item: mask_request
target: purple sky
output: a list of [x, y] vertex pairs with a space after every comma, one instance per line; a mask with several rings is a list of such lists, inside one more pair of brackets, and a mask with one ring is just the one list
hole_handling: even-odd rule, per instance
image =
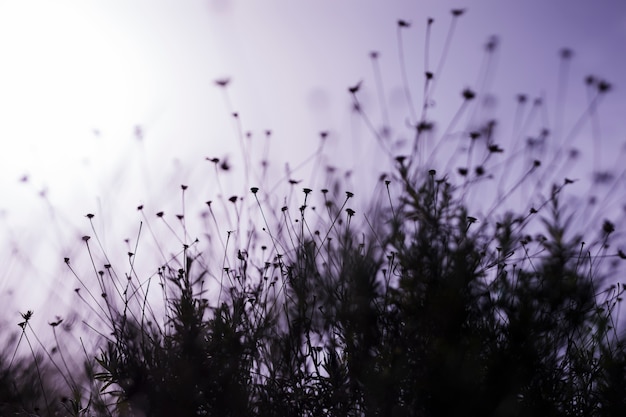
[[[377, 123], [381, 120], [369, 52], [379, 51], [387, 104], [395, 126], [403, 124], [407, 113], [398, 61], [397, 19], [404, 19], [413, 25], [402, 34], [410, 87], [416, 101], [421, 101], [426, 18], [434, 17], [430, 56], [431, 66], [437, 65], [450, 21], [450, 8], [466, 8], [468, 12], [459, 19], [437, 91], [432, 116], [444, 127], [461, 103], [460, 92], [465, 87], [475, 88], [486, 42], [490, 35], [498, 35], [500, 44], [487, 92], [498, 98], [494, 114], [508, 130], [515, 110], [515, 96], [544, 97], [551, 118], [555, 115], [559, 70], [558, 51], [565, 46], [574, 50], [563, 125], [570, 126], [587, 105], [583, 77], [592, 74], [608, 81], [615, 87], [601, 104], [602, 143], [600, 160], [613, 164], [625, 141], [626, 79], [626, 3], [620, 0], [568, 0], [374, 1], [354, 0], [278, 1], [212, 0], [175, 2], [169, 1], [57, 1], [5, 2], [0, 5], [0, 51], [3, 63], [0, 69], [0, 135], [5, 150], [0, 154], [1, 227], [11, 238], [2, 243], [3, 258], [17, 254], [0, 277], [0, 292], [12, 288], [15, 275], [26, 269], [34, 284], [48, 289], [56, 276], [64, 270], [61, 260], [81, 234], [90, 231], [83, 214], [96, 212], [111, 249], [132, 233], [123, 229], [135, 224], [133, 208], [142, 202], [157, 212], [157, 205], [178, 203], [179, 184], [195, 185], [200, 202], [217, 194], [214, 185], [202, 181], [207, 172], [204, 157], [228, 157], [237, 166], [239, 155], [238, 139], [226, 100], [214, 81], [228, 76], [232, 81], [228, 88], [229, 102], [240, 115], [244, 131], [250, 131], [258, 144], [267, 128], [273, 130], [270, 158], [279, 176], [286, 161], [296, 165], [317, 149], [319, 131], [329, 130], [329, 154], [335, 164], [375, 174], [388, 168], [377, 164], [375, 140], [351, 117], [347, 87], [363, 80], [360, 98]], [[584, 151], [589, 144], [582, 133], [575, 144]], [[51, 212], [38, 194], [43, 188], [52, 207]], [[409, 130], [399, 128], [396, 139], [409, 136]], [[254, 158], [259, 158], [263, 147], [255, 145]], [[29, 177], [26, 183], [17, 182], [24, 174]]]

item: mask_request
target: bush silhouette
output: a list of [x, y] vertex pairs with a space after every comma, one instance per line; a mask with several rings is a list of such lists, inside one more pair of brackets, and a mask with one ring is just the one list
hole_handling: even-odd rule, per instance
[[[247, 242], [229, 240], [209, 256], [185, 238], [178, 253], [157, 270], [162, 306], [157, 304], [145, 279], [130, 274], [120, 280], [110, 264], [96, 274], [97, 289], [88, 287], [76, 272], [96, 321], [89, 325], [100, 332], [101, 350], [85, 353], [85, 371], [81, 384], [69, 383], [69, 369], [56, 368], [68, 383], [66, 399], [51, 393], [40, 374], [23, 373], [23, 361], [11, 367], [0, 361], [0, 412], [21, 415], [186, 416], [444, 416], [467, 415], [500, 416], [626, 416], [626, 353], [617, 320], [624, 284], [608, 282], [618, 270], [605, 263], [626, 258], [622, 251], [608, 252], [616, 227], [607, 219], [601, 226], [599, 241], [587, 244], [562, 201], [572, 181], [563, 178], [545, 193], [536, 181], [542, 199], [521, 212], [504, 207], [503, 200], [540, 169], [540, 161], [531, 161], [527, 172], [484, 216], [475, 214], [467, 201], [468, 191], [493, 178], [488, 163], [506, 153], [493, 141], [495, 122], [489, 121], [482, 130], [469, 132], [469, 155], [482, 147], [485, 159], [457, 170], [459, 177], [424, 166], [420, 141], [434, 129], [425, 112], [415, 126], [415, 144], [408, 156], [395, 158], [395, 171], [380, 181], [389, 203], [372, 196], [371, 211], [361, 217], [350, 205], [355, 197], [335, 177], [333, 190], [302, 189], [302, 204], [295, 210], [290, 203], [278, 210], [264, 198], [266, 186], [252, 187], [247, 197], [230, 197], [223, 207], [234, 209], [242, 231], [241, 202], [253, 202], [250, 217], [256, 216]], [[361, 85], [349, 89], [360, 115], [366, 117], [356, 97]], [[209, 297], [208, 281], [220, 284], [218, 297]], [[462, 92], [464, 106], [477, 95], [468, 88]], [[23, 336], [35, 333], [29, 325], [22, 323]], [[89, 250], [89, 235], [82, 239]], [[44, 392], [31, 392], [36, 384]], [[375, 136], [385, 146], [385, 136]], [[298, 184], [289, 178], [291, 190]], [[18, 385], [11, 379], [24, 378]]]

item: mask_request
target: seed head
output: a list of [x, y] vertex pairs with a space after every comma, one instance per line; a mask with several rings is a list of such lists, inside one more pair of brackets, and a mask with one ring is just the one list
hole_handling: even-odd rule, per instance
[[600, 80], [597, 86], [599, 94], [600, 93], [605, 93], [611, 90], [611, 84], [604, 80]]
[[475, 98], [475, 94], [471, 89], [467, 88], [463, 90], [462, 95], [464, 99], [469, 101]]
[[564, 48], [560, 50], [560, 57], [565, 60], [572, 58], [573, 52], [571, 49], [568, 48]]
[[496, 48], [498, 44], [498, 37], [494, 35], [492, 35], [488, 40], [485, 46], [486, 51], [489, 52], [493, 52]]
[[362, 83], [360, 80], [357, 84], [351, 87], [350, 86], [348, 90], [351, 94], [355, 94], [360, 88]]
[[220, 87], [225, 87], [230, 83], [230, 79], [228, 78], [223, 78], [215, 81], [215, 84]]

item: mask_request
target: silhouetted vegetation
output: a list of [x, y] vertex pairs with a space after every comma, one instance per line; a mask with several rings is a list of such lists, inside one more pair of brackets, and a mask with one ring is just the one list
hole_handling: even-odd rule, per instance
[[[350, 207], [356, 196], [331, 174], [328, 189], [302, 188], [297, 202], [275, 207], [269, 186], [253, 186], [244, 197], [224, 198], [224, 209], [237, 216], [239, 232], [221, 230], [218, 219], [203, 239], [189, 239], [184, 213], [178, 216], [184, 230], [179, 252], [157, 267], [157, 273], [145, 278], [132, 271], [121, 277], [108, 259], [101, 267], [89, 244], [98, 238], [96, 232], [82, 239], [95, 268], [88, 281], [66, 257], [66, 263], [81, 286], [77, 293], [88, 307], [91, 327], [100, 347], [96, 352], [79, 345], [72, 367], [62, 355], [38, 355], [40, 345], [30, 346], [35, 333], [25, 312], [19, 338], [8, 343], [12, 357], [0, 357], [0, 415], [145, 416], [549, 416], [626, 416], [626, 350], [617, 320], [624, 286], [619, 280], [624, 253], [612, 246], [617, 227], [608, 219], [600, 218], [595, 229], [576, 226], [574, 208], [563, 203], [573, 180], [552, 177], [561, 165], [560, 155], [527, 162], [521, 176], [502, 193], [489, 196], [481, 186], [499, 182], [499, 163], [511, 161], [497, 142], [494, 120], [462, 133], [466, 145], [462, 168], [442, 170], [434, 160], [425, 159], [422, 142], [435, 133], [425, 104], [422, 115], [412, 114], [414, 137], [406, 156], [395, 156], [390, 125], [375, 129], [358, 100], [360, 85], [348, 89], [358, 110], [396, 167], [379, 181], [379, 193], [372, 194], [368, 213], [359, 213]], [[508, 199], [523, 183], [533, 186], [533, 197], [511, 208]], [[485, 213], [467, 202], [474, 189], [495, 203]], [[469, 88], [462, 92], [461, 114], [478, 94]], [[18, 357], [12, 352], [27, 343], [30, 356]], [[425, 91], [432, 87], [434, 76], [427, 70]], [[213, 203], [208, 202], [207, 218], [216, 220]], [[606, 82], [597, 83], [597, 95], [606, 94]], [[486, 47], [488, 55], [497, 46], [493, 40]], [[410, 26], [406, 21], [399, 21], [399, 32]], [[287, 179], [289, 191], [301, 186]], [[453, 10], [453, 22], [464, 12]], [[53, 330], [62, 322], [58, 319], [50, 324]], [[227, 88], [227, 81], [218, 81], [219, 88]]]

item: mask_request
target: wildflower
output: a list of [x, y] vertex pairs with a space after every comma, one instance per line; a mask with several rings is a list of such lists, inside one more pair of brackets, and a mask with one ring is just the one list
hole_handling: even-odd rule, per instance
[[237, 200], [237, 196], [232, 196], [228, 199], [231, 203], [235, 203]]
[[491, 36], [485, 46], [485, 49], [489, 52], [493, 52], [496, 48], [498, 44], [498, 40], [497, 36]]
[[23, 329], [24, 329], [29, 320], [32, 318], [33, 312], [34, 311], [29, 310], [25, 313], [20, 313], [24, 321], [17, 324]]
[[48, 324], [53, 327], [56, 327], [63, 322], [63, 319], [58, 316], [55, 316], [56, 320], [52, 322], [49, 322]]
[[348, 191], [346, 191], [346, 194], [347, 198], [352, 198], [354, 194], [352, 192]]
[[494, 153], [503, 153], [501, 152], [505, 151], [496, 144], [491, 144], [493, 145], [489, 145], [488, 148], [489, 152]]
[[398, 26], [401, 28], [406, 28], [410, 27], [411, 23], [401, 19], [397, 21]]
[[228, 78], [223, 78], [221, 79], [215, 80], [215, 84], [220, 87], [225, 87], [230, 83], [230, 79]]
[[256, 194], [258, 192], [259, 188], [257, 187], [251, 187], [250, 189], [253, 194]]
[[355, 213], [355, 211], [353, 209], [349, 208], [347, 208], [346, 211], [349, 217], [352, 217]]
[[475, 94], [471, 89], [467, 88], [463, 90], [462, 95], [465, 100], [471, 100], [475, 98]]
[[451, 12], [451, 14], [455, 17], [461, 16], [465, 11], [465, 9], [452, 9]]
[[86, 235], [82, 237], [82, 239], [85, 243], [86, 242], [90, 239], [90, 236]]
[[611, 88], [611, 84], [604, 80], [600, 80], [597, 86], [599, 93], [603, 93], [608, 92]]
[[92, 219], [94, 216], [94, 214], [89, 213], [86, 215], [84, 216], [88, 218], [88, 219]]
[[422, 121], [421, 121], [417, 124], [416, 128], [419, 134], [420, 133], [426, 131], [431, 131], [433, 128], [434, 124], [431, 122], [424, 120]]
[[351, 94], [354, 94], [359, 90], [362, 83], [360, 80], [356, 85], [353, 86], [348, 89]]
[[570, 49], [568, 48], [564, 48], [560, 50], [560, 57], [563, 59], [569, 59], [572, 57], [573, 53], [574, 52]]
[[307, 195], [313, 191], [309, 188], [303, 188], [303, 192]]
[[603, 232], [608, 235], [609, 234], [611, 234], [615, 229], [614, 224], [608, 220], [605, 220], [603, 224]]

